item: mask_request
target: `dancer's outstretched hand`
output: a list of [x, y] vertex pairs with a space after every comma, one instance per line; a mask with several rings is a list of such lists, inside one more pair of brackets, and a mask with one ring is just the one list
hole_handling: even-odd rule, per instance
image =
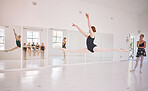
[[77, 27], [77, 25], [75, 24], [73, 24], [71, 25]]
[[87, 12], [86, 15], [87, 19], [89, 19], [89, 14]]
[[15, 29], [13, 29], [15, 36], [17, 36], [16, 31], [15, 33]]

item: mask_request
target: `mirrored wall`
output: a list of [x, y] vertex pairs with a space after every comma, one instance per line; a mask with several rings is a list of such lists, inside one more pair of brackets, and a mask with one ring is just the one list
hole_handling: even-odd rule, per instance
[[[79, 31], [75, 30], [73, 31], [69, 31], [69, 38], [68, 36], [69, 39], [68, 44], [69, 42], [68, 47], [68, 49], [73, 51], [74, 50], [84, 50], [82, 49], [86, 48], [86, 39]], [[69, 64], [72, 64], [85, 63], [85, 52], [70, 52], [69, 55], [68, 59], [69, 57]]]
[[0, 26], [0, 70], [18, 69], [22, 68], [21, 67], [21, 48], [22, 32], [22, 27], [20, 26]]
[[58, 65], [67, 64], [67, 57], [68, 53], [65, 53], [60, 50], [61, 47], [62, 49], [63, 38], [64, 40], [64, 37], [66, 42], [65, 47], [67, 47], [67, 40], [69, 39], [68, 36], [68, 30], [60, 29], [48, 29], [48, 65]]
[[[87, 48], [86, 43], [86, 39], [80, 32], [75, 30], [57, 29], [40, 27], [22, 26], [0, 26], [0, 70], [23, 69], [33, 69], [45, 67], [46, 67], [69, 64], [75, 64], [94, 63], [108, 61], [112, 61], [113, 59], [113, 52], [98, 52], [94, 53], [76, 52], [63, 52], [60, 48], [65, 48], [69, 50], [77, 50]], [[97, 47], [102, 48], [113, 48], [113, 43], [114, 38], [113, 34], [108, 34], [96, 33], [95, 38], [95, 44], [97, 44]], [[87, 31], [86, 34], [90, 34]]]
[[23, 35], [22, 37], [23, 41], [22, 39], [23, 46], [22, 55], [23, 53], [22, 60], [22, 64], [23, 68], [31, 68], [44, 67], [45, 65], [45, 60], [47, 60], [46, 57], [47, 59], [46, 55], [47, 57], [47, 50], [46, 52], [47, 46], [47, 30], [46, 28], [34, 27], [23, 27]]

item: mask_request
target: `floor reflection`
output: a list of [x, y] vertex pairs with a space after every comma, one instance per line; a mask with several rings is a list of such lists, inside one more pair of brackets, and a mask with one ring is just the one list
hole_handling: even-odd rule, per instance
[[21, 60], [0, 60], [0, 70], [11, 69], [20, 69], [21, 67]]
[[85, 63], [85, 56], [66, 56], [65, 58], [62, 56], [49, 56], [48, 59], [48, 65], [56, 65], [69, 64], [81, 63]]
[[23, 60], [23, 68], [31, 68], [40, 67], [44, 67], [45, 66], [44, 62], [45, 64], [45, 60], [43, 59], [34, 59], [32, 60]]
[[[64, 56], [47, 56], [49, 57], [45, 59], [37, 58], [29, 58], [26, 60], [22, 60], [22, 61], [21, 63], [21, 61], [21, 60], [2, 60], [0, 62], [0, 70], [9, 69], [20, 69], [21, 67], [21, 65], [22, 62], [22, 66], [24, 68], [36, 68], [40, 67], [53, 66], [57, 65], [70, 64], [80, 64], [84, 63], [99, 62], [104, 62], [107, 60], [103, 61], [105, 60], [100, 60], [100, 58], [98, 57], [86, 55], [69, 55], [71, 56], [66, 56], [64, 59]], [[107, 59], [109, 60], [107, 61], [113, 61], [111, 60]]]
[[26, 85], [34, 85], [35, 82], [37, 77], [38, 77], [38, 76], [40, 72], [37, 70], [33, 71], [29, 71], [23, 72], [25, 73], [21, 75], [23, 76], [21, 80], [21, 84]]
[[104, 58], [104, 60], [100, 60], [102, 59], [100, 57], [85, 55], [74, 55], [70, 56], [66, 56], [64, 59], [64, 56], [48, 56], [48, 65], [56, 65], [71, 64], [76, 64], [89, 63], [96, 62], [94, 63], [98, 62], [101, 62], [112, 61], [112, 58]]
[[148, 73], [147, 72], [148, 66], [148, 62], [144, 62], [143, 70], [143, 74], [139, 74], [139, 70], [134, 71], [136, 72], [131, 73], [130, 70], [132, 66], [130, 61], [126, 61], [124, 62], [114, 62], [102, 63], [77, 65], [63, 66], [49, 67], [37, 70], [31, 71], [9, 71], [2, 73], [0, 73], [0, 91], [50, 91], [148, 91], [148, 87], [147, 85], [148, 81], [147, 78]]

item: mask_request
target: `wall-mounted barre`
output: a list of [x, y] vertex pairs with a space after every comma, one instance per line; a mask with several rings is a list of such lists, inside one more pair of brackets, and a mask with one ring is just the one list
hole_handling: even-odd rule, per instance
[[9, 28], [9, 26], [7, 25], [0, 25], [2, 27]]
[[53, 30], [64, 31], [71, 31], [68, 29], [60, 29], [54, 28], [50, 28], [48, 29]]
[[43, 29], [39, 29], [35, 28], [37, 29], [33, 28], [25, 28], [25, 27], [22, 29], [27, 30], [32, 30], [43, 31]]

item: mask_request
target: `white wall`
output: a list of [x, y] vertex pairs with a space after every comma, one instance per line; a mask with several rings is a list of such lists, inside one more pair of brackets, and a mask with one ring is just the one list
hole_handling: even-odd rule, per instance
[[[88, 31], [86, 17], [85, 19], [84, 13], [79, 15], [79, 11], [88, 12], [90, 15], [91, 23], [97, 27], [97, 32], [104, 33], [114, 34], [114, 48], [128, 48], [128, 44], [126, 44], [126, 37], [131, 33], [137, 33], [138, 29], [139, 20], [137, 15], [128, 14], [128, 13], [99, 6], [79, 1], [65, 0], [60, 0], [62, 1], [56, 0], [35, 0], [38, 2], [36, 7], [31, 5], [32, 2], [29, 0], [1, 0], [0, 3], [0, 8], [1, 12], [0, 17], [0, 24], [3, 25], [16, 25], [29, 26], [46, 27], [50, 27], [64, 29], [68, 29], [72, 30], [75, 29], [71, 27], [71, 24], [74, 23], [78, 24], [84, 31]], [[124, 60], [128, 59], [128, 54], [124, 53], [114, 53], [114, 61], [118, 61], [120, 60], [120, 56], [122, 56], [122, 60]], [[111, 17], [113, 17], [113, 20], [111, 20]]]
[[[148, 10], [140, 16], [140, 28], [142, 32], [142, 34], [143, 32], [145, 36], [144, 41], [145, 39], [148, 44]], [[147, 50], [147, 56], [148, 54], [148, 45], [147, 43], [146, 52]], [[148, 55], [146, 58], [148, 59]]]

